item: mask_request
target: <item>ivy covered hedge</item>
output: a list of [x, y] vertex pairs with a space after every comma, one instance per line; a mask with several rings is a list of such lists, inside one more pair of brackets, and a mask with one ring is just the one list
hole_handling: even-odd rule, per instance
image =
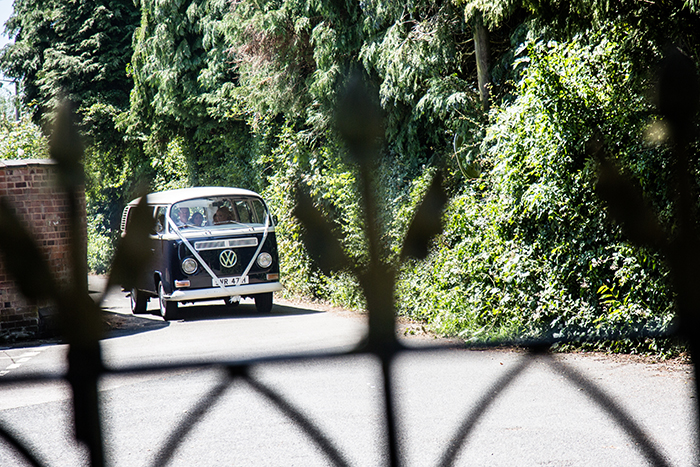
[[656, 253], [631, 246], [606, 214], [606, 209], [594, 193], [597, 169], [586, 148], [587, 142], [601, 134], [616, 151], [616, 156], [655, 198], [658, 212], [669, 211], [670, 202], [658, 177], [662, 172], [666, 149], [644, 135], [654, 121], [652, 104], [638, 93], [624, 45], [624, 36], [614, 24], [596, 33], [576, 36], [563, 43], [539, 38], [524, 42], [517, 49], [512, 61], [514, 98], [505, 100], [492, 111], [480, 149], [482, 176], [469, 182], [453, 197], [445, 217], [446, 230], [429, 261], [404, 271], [399, 291], [401, 309], [407, 315], [427, 320], [444, 332], [467, 337], [573, 331], [585, 327], [623, 327], [631, 323], [646, 322], [654, 326], [668, 326], [674, 314], [666, 268]]

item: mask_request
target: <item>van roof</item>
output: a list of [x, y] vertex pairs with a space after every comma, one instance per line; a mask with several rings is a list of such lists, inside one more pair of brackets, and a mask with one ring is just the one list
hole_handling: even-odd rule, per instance
[[[217, 196], [253, 196], [260, 197], [260, 195], [250, 190], [240, 188], [226, 187], [194, 187], [192, 188], [177, 189], [151, 193], [146, 195], [147, 203], [152, 204], [167, 205], [190, 199]], [[139, 203], [140, 197], [131, 201], [128, 205], [135, 205]]]

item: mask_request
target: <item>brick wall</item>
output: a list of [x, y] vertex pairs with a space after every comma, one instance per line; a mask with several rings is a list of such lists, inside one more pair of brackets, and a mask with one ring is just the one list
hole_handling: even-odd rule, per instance
[[[0, 160], [0, 196], [6, 199], [33, 235], [36, 242], [45, 255], [54, 275], [60, 283], [66, 283], [70, 278], [71, 269], [69, 248], [70, 238], [68, 220], [68, 203], [67, 196], [55, 186], [55, 165], [49, 160]], [[12, 279], [5, 270], [0, 257], [0, 340], [9, 340], [18, 338], [38, 336], [43, 326], [43, 318], [51, 314], [52, 304], [31, 302], [21, 296]], [[84, 192], [80, 193], [81, 232], [86, 232], [85, 199]], [[86, 253], [86, 233], [82, 237], [80, 245], [82, 252]]]

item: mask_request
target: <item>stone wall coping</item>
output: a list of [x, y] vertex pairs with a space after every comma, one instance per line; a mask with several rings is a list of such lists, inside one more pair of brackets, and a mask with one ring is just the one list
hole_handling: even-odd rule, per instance
[[54, 165], [57, 163], [51, 159], [11, 159], [9, 160], [0, 160], [0, 168], [7, 167], [18, 167], [34, 165]]

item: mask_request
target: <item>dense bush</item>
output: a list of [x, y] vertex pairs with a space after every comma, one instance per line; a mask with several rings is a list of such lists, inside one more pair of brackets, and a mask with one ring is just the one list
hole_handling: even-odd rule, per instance
[[4, 115], [0, 115], [0, 160], [5, 159], [41, 159], [48, 158], [48, 139], [45, 137], [40, 128], [25, 117], [16, 122], [9, 119]]
[[492, 113], [482, 148], [483, 176], [470, 182], [452, 199], [445, 217], [447, 228], [428, 263], [405, 269], [399, 288], [399, 305], [404, 314], [429, 321], [440, 331], [469, 338], [498, 335], [533, 334], [552, 332], [574, 332], [584, 327], [623, 327], [646, 321], [664, 325], [671, 320], [673, 308], [665, 269], [657, 255], [630, 246], [606, 217], [604, 207], [594, 194], [596, 167], [586, 152], [586, 141], [601, 133], [618, 158], [656, 201], [660, 212], [669, 207], [658, 177], [659, 170], [648, 170], [664, 158], [664, 147], [651, 147], [642, 136], [651, 119], [652, 105], [642, 97], [631, 76], [629, 56], [621, 43], [624, 33], [612, 25], [596, 33], [577, 36], [564, 43], [538, 38], [520, 44], [512, 61], [515, 92], [513, 99], [505, 99]]

